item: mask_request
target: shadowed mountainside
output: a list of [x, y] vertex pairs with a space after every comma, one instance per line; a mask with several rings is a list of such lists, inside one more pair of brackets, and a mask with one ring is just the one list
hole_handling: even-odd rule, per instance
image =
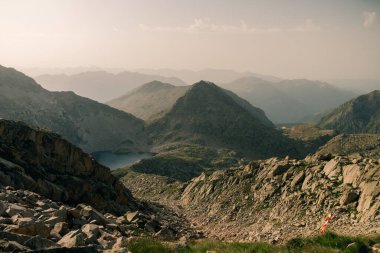
[[90, 204], [101, 210], [106, 210], [114, 212], [121, 212], [127, 209], [137, 209], [137, 203], [128, 190], [113, 177], [109, 169], [95, 162], [92, 157], [54, 133], [32, 129], [23, 123], [5, 120], [0, 120], [0, 174], [1, 172], [0, 183], [3, 185], [9, 185], [18, 188], [34, 191], [54, 200], [72, 204], [77, 204], [81, 202]]
[[239, 104], [229, 95], [225, 91], [214, 84], [202, 81], [193, 85], [191, 89], [187, 91], [183, 97], [179, 98], [170, 111], [161, 118], [151, 123], [147, 128], [155, 146], [170, 143], [187, 142], [209, 146], [229, 148], [242, 153], [251, 157], [261, 157], [277, 155], [300, 155], [295, 142], [285, 137], [278, 131], [273, 128], [271, 123], [266, 117], [264, 113], [261, 109], [255, 108], [255, 114]]
[[348, 100], [356, 96], [357, 94], [337, 88], [329, 84], [317, 81], [312, 81], [304, 79], [288, 80], [284, 80], [277, 82], [266, 81], [256, 77], [244, 77], [229, 83], [220, 83], [221, 86], [234, 92], [241, 97], [245, 99], [253, 105], [262, 108], [273, 122], [278, 123], [298, 123], [305, 122], [315, 115], [319, 114]]
[[144, 130], [144, 122], [129, 114], [86, 98], [81, 97], [71, 92], [50, 92], [44, 89], [32, 79], [21, 73], [11, 68], [0, 67], [0, 117], [5, 119], [18, 120], [34, 126], [51, 129], [88, 152], [103, 150], [119, 150], [126, 151], [145, 150], [147, 141]]
[[373, 91], [373, 92], [360, 96], [345, 103], [341, 105], [335, 109], [327, 115], [320, 120], [319, 126], [326, 129], [334, 129], [342, 133], [380, 133], [380, 91], [378, 90]]

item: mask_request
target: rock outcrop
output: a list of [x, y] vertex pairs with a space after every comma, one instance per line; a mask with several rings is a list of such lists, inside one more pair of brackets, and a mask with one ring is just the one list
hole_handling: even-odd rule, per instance
[[128, 189], [123, 185], [113, 176], [108, 168], [98, 164], [92, 157], [54, 133], [33, 129], [22, 123], [4, 120], [0, 120], [0, 184], [17, 188], [31, 190], [54, 200], [70, 204], [87, 203], [93, 205], [98, 209], [116, 213], [120, 213], [130, 210], [134, 210], [138, 208], [138, 203], [133, 197]]
[[[126, 219], [131, 214], [128, 212], [121, 216], [117, 216], [107, 213], [102, 214], [90, 205], [80, 204], [74, 207], [55, 202], [31, 191], [23, 190], [17, 190], [8, 186], [6, 187], [0, 187], [0, 203], [1, 207], [0, 218], [0, 252], [23, 252], [27, 251], [48, 252], [86, 252], [90, 253], [95, 252], [128, 252], [127, 246], [130, 241], [142, 236], [152, 236], [153, 234], [167, 229], [161, 227], [158, 221], [141, 213], [133, 219]], [[150, 226], [154, 221], [156, 225], [152, 227], [149, 233], [143, 226]]]
[[211, 236], [227, 239], [249, 241], [279, 241], [298, 236], [318, 234], [321, 223], [331, 211], [335, 216], [328, 228], [340, 233], [352, 235], [375, 234], [380, 232], [380, 161], [373, 159], [344, 156], [322, 155], [307, 156], [304, 160], [280, 160], [276, 158], [252, 162], [245, 166], [217, 171], [209, 175], [204, 174], [192, 180], [182, 192], [181, 201], [192, 222], [203, 228]]

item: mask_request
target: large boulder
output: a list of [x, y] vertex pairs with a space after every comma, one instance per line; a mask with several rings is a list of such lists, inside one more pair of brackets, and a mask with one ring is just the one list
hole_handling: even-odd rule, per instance
[[57, 241], [60, 246], [69, 248], [81, 246], [85, 246], [85, 241], [86, 235], [82, 232], [79, 230], [75, 230], [71, 231], [64, 236], [63, 236], [61, 240]]
[[[125, 187], [111, 174], [110, 169], [99, 164], [89, 155], [85, 153], [79, 148], [73, 145], [56, 134], [43, 130], [33, 129], [22, 123], [4, 120], [0, 119], [0, 184], [13, 186], [18, 189], [27, 189], [38, 193], [53, 200], [71, 204], [87, 203], [102, 211], [112, 212], [121, 214], [128, 210], [133, 210], [138, 208], [138, 203], [132, 196], [129, 190]], [[10, 211], [10, 216], [25, 211], [14, 207]]]

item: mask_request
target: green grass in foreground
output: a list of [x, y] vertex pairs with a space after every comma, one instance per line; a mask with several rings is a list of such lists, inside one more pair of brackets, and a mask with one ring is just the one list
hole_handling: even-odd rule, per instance
[[299, 253], [303, 252], [308, 253], [334, 253], [338, 252], [351, 253], [370, 253], [370, 246], [380, 242], [380, 236], [371, 238], [363, 237], [354, 237], [342, 236], [332, 233], [328, 233], [323, 236], [319, 236], [307, 238], [296, 238], [289, 241], [283, 245], [273, 245], [266, 243], [226, 243], [218, 241], [203, 241], [193, 242], [186, 246], [174, 246], [163, 242], [152, 240], [143, 239], [130, 244], [129, 249], [132, 253], [204, 253], [208, 250], [213, 250], [219, 253], [278, 253], [282, 252], [287, 253]]

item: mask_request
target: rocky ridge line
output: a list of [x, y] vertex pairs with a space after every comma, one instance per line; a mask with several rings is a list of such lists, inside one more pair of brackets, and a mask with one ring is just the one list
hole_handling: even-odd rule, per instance
[[331, 211], [335, 216], [329, 228], [343, 234], [355, 235], [380, 234], [380, 161], [361, 157], [354, 158], [345, 156], [319, 155], [313, 155], [301, 160], [280, 159], [275, 158], [259, 161], [254, 161], [246, 166], [217, 171], [209, 175], [204, 174], [192, 180], [183, 191], [181, 198], [182, 204], [189, 213], [188, 218], [206, 231], [209, 235], [232, 240], [253, 241], [270, 241], [274, 242], [286, 240], [298, 236], [314, 235], [318, 233], [321, 223]]

